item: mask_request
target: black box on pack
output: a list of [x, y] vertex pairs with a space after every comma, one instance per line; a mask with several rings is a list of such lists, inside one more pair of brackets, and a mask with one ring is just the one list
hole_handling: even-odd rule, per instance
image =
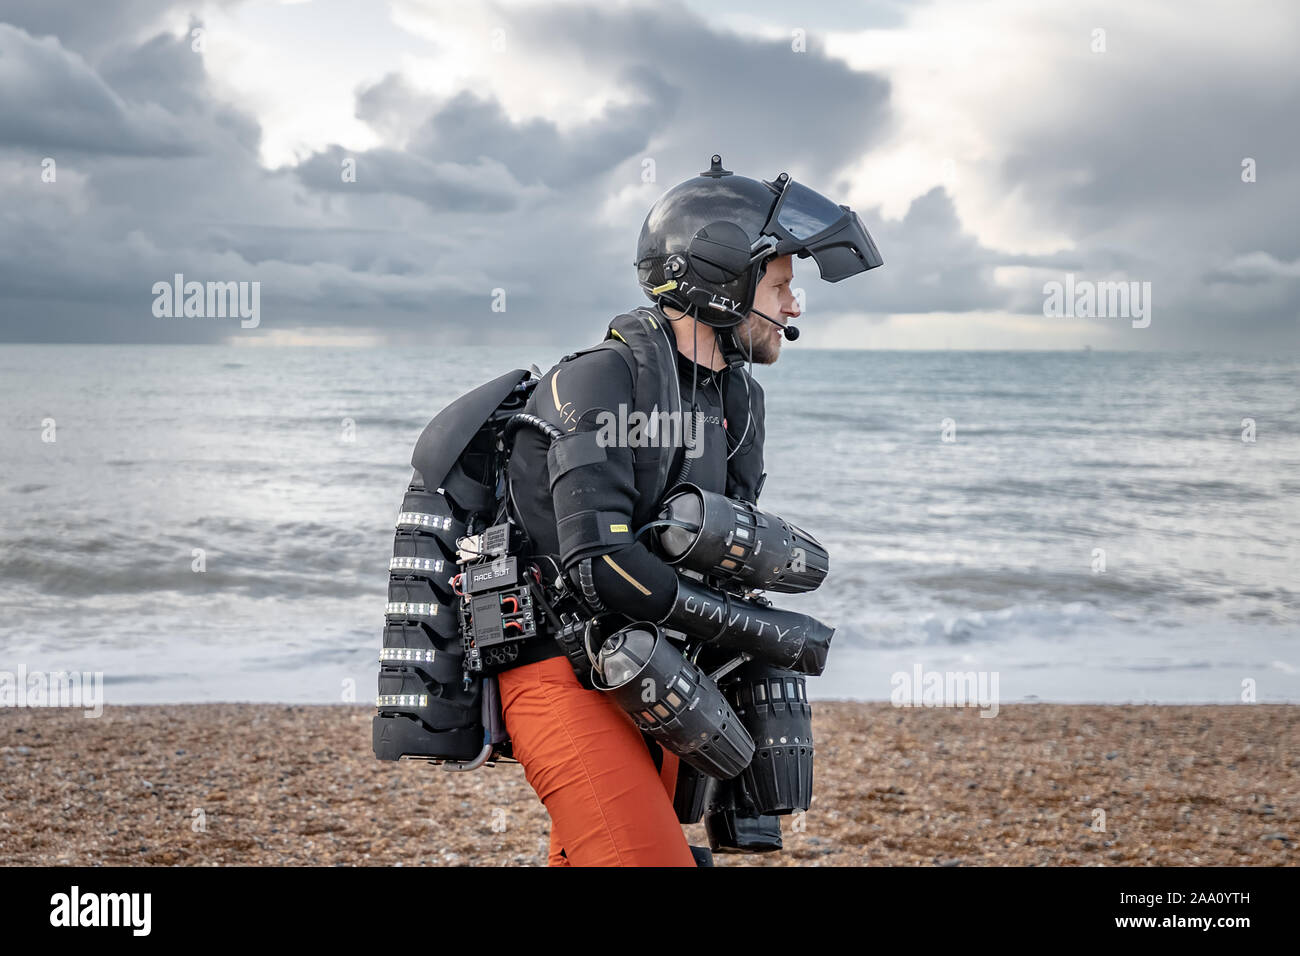
[[457, 553], [462, 561], [471, 561], [483, 558], [501, 557], [513, 551], [520, 542], [521, 535], [513, 525], [508, 522], [492, 526], [477, 534], [466, 535], [457, 541]]
[[512, 641], [535, 637], [536, 629], [531, 595], [526, 587], [511, 589], [503, 592], [494, 591], [474, 596], [471, 602], [470, 624], [471, 630], [471, 646], [480, 649]]
[[489, 590], [496, 590], [514, 586], [518, 580], [517, 558], [511, 557], [470, 566], [466, 569], [464, 591], [469, 594], [477, 594]]

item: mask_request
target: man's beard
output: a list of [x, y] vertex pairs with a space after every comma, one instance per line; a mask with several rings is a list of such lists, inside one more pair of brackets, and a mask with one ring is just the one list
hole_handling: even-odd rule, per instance
[[781, 340], [780, 335], [771, 338], [769, 331], [772, 325], [752, 311], [745, 321], [735, 327], [734, 334], [740, 349], [747, 359], [755, 364], [764, 365], [775, 363], [779, 356]]

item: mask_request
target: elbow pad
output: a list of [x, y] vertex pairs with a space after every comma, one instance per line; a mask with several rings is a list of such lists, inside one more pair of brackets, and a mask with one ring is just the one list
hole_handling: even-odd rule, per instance
[[652, 554], [639, 542], [629, 547], [580, 561], [570, 574], [590, 603], [592, 592], [605, 609], [615, 611], [634, 620], [659, 621], [669, 612], [676, 593], [676, 573]]
[[706, 586], [690, 578], [678, 576], [676, 595], [667, 616], [656, 620], [659, 624], [681, 631], [693, 638], [725, 650], [748, 653], [761, 660], [811, 676], [821, 675], [824, 667], [834, 629], [808, 615], [765, 606]]

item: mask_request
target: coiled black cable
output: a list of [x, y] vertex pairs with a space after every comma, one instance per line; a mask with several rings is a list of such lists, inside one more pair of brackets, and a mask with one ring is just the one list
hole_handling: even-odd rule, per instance
[[503, 434], [506, 439], [512, 439], [515, 432], [526, 426], [531, 427], [538, 431], [552, 443], [564, 434], [558, 427], [538, 416], [528, 413], [521, 412], [513, 415], [506, 423], [503, 430]]

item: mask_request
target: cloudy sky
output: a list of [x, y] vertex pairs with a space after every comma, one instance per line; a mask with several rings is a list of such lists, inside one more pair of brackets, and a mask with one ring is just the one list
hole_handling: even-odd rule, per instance
[[[713, 151], [735, 172], [766, 180], [783, 171], [859, 211], [882, 251], [885, 267], [834, 285], [820, 282], [813, 260], [795, 261], [806, 304], [802, 345], [886, 348], [1296, 349], [1300, 344], [1300, 70], [1295, 57], [1300, 5], [1292, 2], [892, 2], [451, 2], [439, 0], [112, 0], [0, 0], [0, 341], [336, 344], [526, 341], [587, 345], [614, 314], [642, 302], [632, 267], [636, 237], [648, 206], [668, 187], [705, 169]], [[188, 280], [260, 282], [260, 325], [242, 330], [237, 319], [156, 317], [152, 287], [179, 272]], [[1045, 317], [1045, 282], [1077, 280], [1150, 283], [1150, 319]]]

